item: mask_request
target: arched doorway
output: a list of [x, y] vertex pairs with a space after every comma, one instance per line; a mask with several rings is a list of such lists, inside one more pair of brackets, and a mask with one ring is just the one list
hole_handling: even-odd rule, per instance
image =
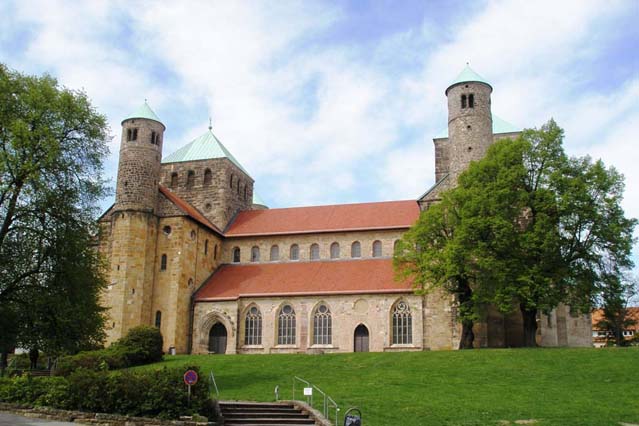
[[209, 334], [209, 342], [208, 349], [209, 353], [219, 354], [223, 354], [226, 352], [227, 338], [227, 332], [226, 328], [223, 324], [218, 322], [211, 327]]
[[369, 352], [369, 330], [365, 325], [361, 324], [356, 327], [354, 334], [354, 352]]

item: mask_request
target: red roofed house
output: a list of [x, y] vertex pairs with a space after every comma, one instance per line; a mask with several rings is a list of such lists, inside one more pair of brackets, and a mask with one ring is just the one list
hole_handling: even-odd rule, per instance
[[[436, 159], [436, 184], [418, 199], [398, 201], [292, 208], [268, 209], [253, 191], [254, 180], [209, 129], [202, 135], [162, 160], [164, 125], [146, 103], [138, 111], [123, 120], [115, 203], [100, 219], [102, 234], [99, 247], [109, 261], [109, 285], [102, 298], [109, 311], [108, 341], [113, 341], [138, 324], [153, 324], [161, 329], [167, 351], [182, 353], [264, 353], [321, 351], [336, 352], [444, 349], [456, 348], [460, 337], [453, 300], [440, 294], [415, 295], [409, 282], [395, 282], [392, 261], [394, 244], [416, 221], [421, 210], [438, 201], [438, 192], [455, 184], [458, 174], [473, 160], [481, 158], [494, 139], [516, 136], [520, 131], [492, 114], [490, 107], [491, 85], [467, 67], [446, 91], [449, 113], [448, 130], [434, 139]], [[586, 317], [572, 317], [563, 307], [540, 319], [539, 342], [544, 345], [591, 345], [590, 320]], [[492, 311], [476, 328], [477, 346], [521, 346], [521, 316], [516, 313], [506, 318]]]

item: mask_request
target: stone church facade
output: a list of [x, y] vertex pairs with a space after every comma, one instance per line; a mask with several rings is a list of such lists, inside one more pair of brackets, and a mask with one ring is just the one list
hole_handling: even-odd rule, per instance
[[[374, 351], [415, 351], [457, 348], [460, 332], [454, 300], [444, 294], [415, 295], [409, 282], [396, 282], [391, 261], [396, 241], [417, 219], [420, 212], [439, 200], [440, 192], [455, 185], [458, 176], [472, 161], [480, 159], [494, 140], [516, 137], [520, 131], [491, 113], [491, 85], [467, 66], [445, 92], [448, 100], [448, 129], [435, 138], [436, 184], [416, 200], [273, 209], [268, 209], [253, 191], [254, 180], [209, 129], [203, 135], [162, 159], [164, 125], [147, 104], [123, 121], [115, 204], [100, 218], [101, 235], [99, 249], [107, 257], [109, 284], [103, 295], [103, 302], [109, 309], [107, 339], [110, 343], [138, 324], [156, 325], [163, 333], [166, 352], [187, 353], [296, 353]], [[562, 305], [548, 316], [540, 315], [537, 342], [544, 346], [591, 346], [590, 316], [574, 316]], [[491, 309], [475, 327], [477, 347], [507, 347], [522, 345], [522, 320], [518, 311], [506, 317]]]

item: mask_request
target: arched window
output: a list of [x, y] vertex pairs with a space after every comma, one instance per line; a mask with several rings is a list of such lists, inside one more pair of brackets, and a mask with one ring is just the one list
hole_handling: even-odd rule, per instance
[[340, 256], [340, 248], [339, 243], [335, 242], [331, 244], [330, 249], [330, 255], [331, 259], [338, 259]]
[[270, 250], [270, 261], [278, 261], [279, 259], [279, 246], [277, 245], [273, 245]]
[[317, 243], [313, 243], [310, 247], [310, 260], [319, 260], [320, 258], [319, 246]]
[[470, 94], [468, 98], [468, 104], [469, 108], [474, 108], [474, 94]]
[[160, 328], [161, 326], [161, 311], [156, 311], [155, 318], [155, 326], [156, 328]]
[[241, 255], [240, 249], [239, 247], [235, 247], [233, 250], [233, 263], [240, 263], [240, 253]]
[[186, 184], [187, 188], [192, 188], [194, 184], [195, 172], [191, 170], [189, 170], [187, 174], [187, 180]]
[[209, 241], [207, 240], [209, 239], [205, 240], [204, 250], [204, 254], [207, 255], [208, 253], [208, 247]]
[[237, 191], [238, 196], [240, 193], [240, 183], [238, 178], [238, 180], [236, 189]]
[[299, 260], [299, 248], [298, 244], [292, 244], [290, 248], [290, 254], [289, 256], [290, 260]]
[[160, 270], [163, 271], [167, 269], [167, 255], [162, 253], [161, 260]]
[[372, 256], [375, 257], [381, 257], [382, 255], [382, 245], [381, 241], [377, 240], [373, 242], [372, 251]]
[[218, 254], [218, 246], [219, 245], [215, 244], [214, 249], [214, 257], [213, 255], [214, 260], [217, 260]]
[[234, 176], [235, 175], [231, 174], [229, 187], [232, 189], [233, 187], [234, 180]]
[[251, 249], [251, 262], [259, 262], [260, 260], [260, 251], [258, 246], [253, 246]]
[[397, 253], [399, 249], [399, 246], [400, 240], [395, 240], [393, 247], [393, 250], [394, 254], [398, 254]]
[[177, 172], [173, 172], [171, 175], [171, 179], [170, 184], [171, 188], [176, 188], [178, 185], [178, 174]]
[[262, 316], [260, 310], [255, 306], [251, 306], [248, 310], [246, 314], [245, 321], [245, 334], [244, 345], [262, 345]]
[[412, 317], [409, 305], [404, 301], [399, 301], [394, 307], [392, 313], [392, 340], [393, 344], [412, 344]]
[[212, 174], [211, 170], [207, 168], [204, 172], [204, 175], [203, 184], [208, 186], [209, 185], [211, 184], [212, 178]]
[[245, 186], [244, 189], [244, 200], [247, 200], [248, 196], [247, 198], [247, 186]]
[[467, 107], [467, 97], [464, 93], [462, 96], [461, 94], [461, 108], [464, 109]]
[[351, 257], [354, 258], [360, 258], [361, 256], [361, 245], [359, 241], [356, 241], [352, 243], [351, 248]]
[[313, 345], [332, 345], [332, 319], [330, 310], [325, 304], [321, 304], [317, 308], [313, 317]]
[[154, 131], [152, 131], [151, 134], [150, 142], [153, 144], [157, 145], [157, 133]]
[[296, 323], [295, 310], [289, 305], [284, 305], [280, 310], [278, 317], [278, 345], [292, 345], [296, 343]]

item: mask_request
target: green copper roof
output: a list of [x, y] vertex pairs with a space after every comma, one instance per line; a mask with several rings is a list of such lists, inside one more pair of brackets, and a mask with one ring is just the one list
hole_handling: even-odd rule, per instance
[[220, 158], [227, 158], [241, 170], [248, 175], [248, 173], [225, 147], [215, 136], [210, 128], [203, 134], [186, 145], [166, 157], [162, 161], [163, 164], [168, 163], [193, 161]]
[[[522, 130], [502, 119], [494, 114], [492, 114], [492, 128], [493, 134], [511, 133], [515, 132], [519, 132]], [[448, 138], [448, 127], [437, 134], [434, 139]]]
[[489, 82], [470, 68], [468, 64], [466, 66], [453, 82], [449, 86], [446, 90], [446, 94], [449, 89], [453, 86], [457, 84], [471, 82], [480, 82], [492, 87]]
[[145, 101], [135, 112], [131, 114], [122, 121], [124, 121], [137, 118], [148, 119], [156, 121], [162, 124], [161, 120], [158, 117]]
[[254, 189], [253, 194], [252, 204], [256, 205], [267, 206], [266, 204], [257, 193]]

